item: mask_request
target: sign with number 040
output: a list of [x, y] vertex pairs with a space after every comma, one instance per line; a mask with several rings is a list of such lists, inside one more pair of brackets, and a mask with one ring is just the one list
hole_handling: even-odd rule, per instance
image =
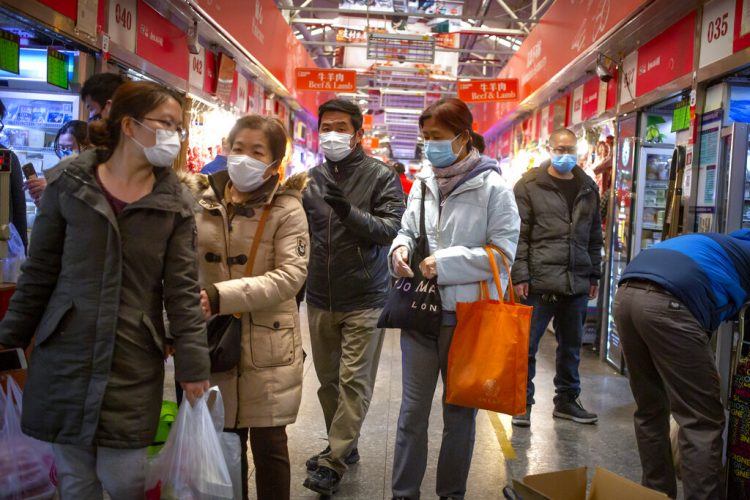
[[135, 52], [136, 46], [136, 28], [137, 24], [136, 15], [136, 0], [109, 0], [108, 7], [108, 23], [107, 30], [112, 42], [131, 52]]

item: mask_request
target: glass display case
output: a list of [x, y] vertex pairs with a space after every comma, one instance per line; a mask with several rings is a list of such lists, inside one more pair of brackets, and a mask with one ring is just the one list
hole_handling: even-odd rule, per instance
[[673, 148], [669, 147], [642, 147], [637, 178], [636, 217], [638, 227], [635, 233], [632, 258], [639, 252], [661, 241], [668, 194], [670, 170]]

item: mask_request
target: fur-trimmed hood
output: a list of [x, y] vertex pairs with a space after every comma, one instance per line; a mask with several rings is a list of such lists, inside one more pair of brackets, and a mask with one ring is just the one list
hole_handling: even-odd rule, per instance
[[[198, 173], [182, 172], [177, 172], [179, 179], [193, 194], [197, 198], [203, 198], [207, 196], [214, 197], [211, 181], [208, 175]], [[295, 174], [282, 181], [275, 193], [274, 196], [288, 195], [293, 196], [301, 200], [303, 193], [309, 182], [309, 177], [308, 172], [304, 171]]]

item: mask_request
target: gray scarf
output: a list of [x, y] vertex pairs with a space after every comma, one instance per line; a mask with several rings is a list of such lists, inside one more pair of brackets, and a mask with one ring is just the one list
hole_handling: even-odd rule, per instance
[[471, 152], [462, 160], [448, 167], [441, 168], [431, 167], [436, 177], [442, 198], [447, 197], [459, 182], [479, 164], [481, 157], [477, 149], [472, 148]]

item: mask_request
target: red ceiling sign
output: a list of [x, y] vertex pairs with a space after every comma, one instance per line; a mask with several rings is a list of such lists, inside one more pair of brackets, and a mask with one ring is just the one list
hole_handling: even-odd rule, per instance
[[295, 69], [316, 66], [306, 49], [295, 36], [290, 26], [284, 18], [273, 0], [195, 0], [198, 6], [212, 19], [232, 36], [241, 45], [252, 54], [254, 58], [286, 87], [311, 113], [317, 110], [319, 94], [297, 92], [294, 88], [296, 76]]
[[363, 118], [363, 129], [366, 130], [372, 130], [373, 126], [373, 115], [371, 114], [365, 114]]
[[638, 66], [636, 80], [636, 97], [643, 95], [691, 72], [693, 66], [693, 62], [696, 13], [692, 12], [664, 31], [638, 49]]
[[600, 81], [596, 76], [586, 82], [583, 89], [582, 108], [582, 120], [586, 121], [595, 117], [598, 115], [600, 85]]
[[750, 26], [748, 23], [748, 13], [750, 13], [750, 0], [736, 0], [734, 30], [733, 51], [737, 52], [750, 46]]
[[205, 64], [204, 81], [203, 90], [212, 95], [216, 92], [217, 81], [216, 58], [216, 54], [206, 49], [205, 54]]
[[137, 13], [137, 21], [138, 25], [136, 49], [136, 53], [143, 58], [175, 76], [187, 81], [189, 77], [189, 55], [186, 38], [186, 33], [171, 23], [148, 5], [142, 0], [138, 0]]
[[380, 144], [380, 141], [378, 137], [363, 137], [362, 142], [362, 144], [363, 148], [371, 150], [374, 149], [378, 148]]
[[457, 86], [458, 98], [467, 103], [518, 101], [518, 79], [499, 79], [497, 80], [476, 80], [465, 82], [458, 82]]
[[51, 8], [57, 12], [75, 21], [77, 20], [78, 6], [78, 0], [37, 0], [41, 3]]
[[[567, 66], [587, 50], [609, 35], [651, 0], [617, 0], [594, 2], [584, 16], [575, 16], [581, 9], [581, 0], [556, 0], [550, 7], [508, 63], [499, 74], [498, 78], [519, 78], [519, 101], [522, 101], [547, 84]], [[515, 106], [510, 103], [490, 103], [474, 111], [475, 120], [480, 122], [483, 131], [491, 127], [504, 116], [514, 110]]]
[[298, 68], [296, 71], [296, 83], [295, 88], [298, 90], [321, 91], [326, 92], [356, 92], [356, 80], [357, 76], [356, 71], [352, 70], [326, 69], [306, 68]]

